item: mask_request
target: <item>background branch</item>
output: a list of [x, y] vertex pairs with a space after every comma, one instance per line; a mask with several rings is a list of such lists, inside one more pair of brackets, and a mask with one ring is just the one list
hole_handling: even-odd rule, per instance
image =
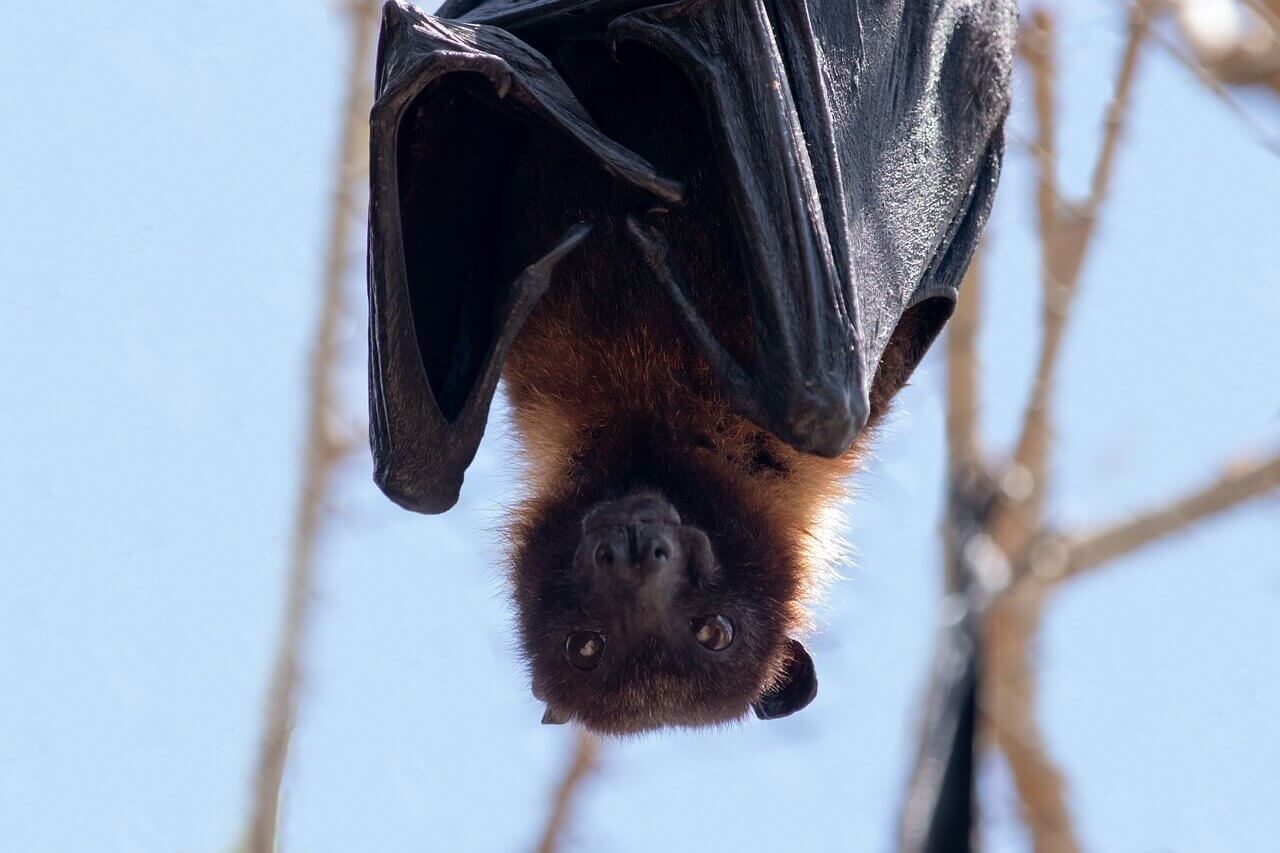
[[1047, 753], [1036, 716], [1036, 682], [1027, 656], [1038, 628], [1045, 590], [1037, 581], [1031, 579], [1018, 584], [1013, 591], [996, 602], [989, 611], [983, 636], [984, 666], [980, 705], [988, 734], [1004, 756], [1018, 795], [1023, 819], [1031, 834], [1035, 853], [1073, 853], [1081, 848], [1072, 828], [1063, 776]]
[[1060, 194], [1057, 172], [1055, 77], [1058, 73], [1053, 18], [1044, 8], [1033, 11], [1031, 27], [1024, 31], [1022, 53], [1032, 76], [1038, 140], [1036, 146], [1039, 231], [1042, 253], [1042, 332], [1035, 376], [1009, 471], [1004, 478], [1007, 501], [996, 508], [991, 535], [1007, 555], [1019, 555], [1031, 543], [1040, 520], [1048, 466], [1051, 396], [1069, 312], [1098, 218], [1098, 212], [1109, 191], [1118, 144], [1128, 111], [1141, 46], [1150, 28], [1147, 0], [1138, 0], [1129, 6], [1127, 35], [1092, 174], [1089, 194], [1083, 202], [1070, 204]]
[[[1230, 0], [1178, 0], [1177, 5], [1179, 29], [1194, 53], [1195, 61], [1207, 76], [1220, 83], [1238, 86], [1264, 86], [1280, 94], [1280, 0], [1246, 0], [1242, 3]], [[1251, 14], [1242, 10], [1247, 6]]]
[[274, 666], [256, 772], [247, 848], [252, 853], [271, 853], [275, 850], [280, 791], [296, 716], [300, 653], [307, 623], [316, 550], [332, 472], [344, 449], [341, 439], [331, 433], [335, 403], [334, 379], [339, 321], [343, 305], [342, 287], [350, 236], [348, 210], [354, 206], [367, 153], [365, 124], [369, 98], [366, 72], [370, 62], [377, 3], [366, 0], [352, 8], [350, 56], [340, 128], [339, 155], [329, 221], [320, 310], [309, 359], [306, 428], [301, 480], [291, 537], [284, 623]]
[[1280, 141], [1275, 132], [1263, 126], [1242, 105], [1222, 81], [1196, 57], [1158, 30], [1153, 30], [1153, 39], [1187, 69], [1213, 94], [1248, 128], [1259, 144], [1274, 154], [1280, 155]]
[[1198, 521], [1223, 512], [1247, 500], [1280, 488], [1280, 454], [1265, 462], [1234, 464], [1207, 486], [1158, 508], [1141, 513], [1129, 520], [1087, 534], [1066, 538], [1066, 566], [1062, 578], [1072, 577], [1188, 527]]
[[960, 297], [950, 320], [946, 339], [947, 373], [947, 436], [948, 458], [954, 471], [958, 468], [970, 472], [979, 471], [981, 460], [977, 434], [978, 430], [977, 339], [982, 286], [981, 253], [976, 253], [960, 287]]
[[572, 757], [563, 777], [553, 795], [550, 813], [537, 849], [539, 853], [554, 853], [558, 850], [563, 832], [575, 797], [583, 782], [596, 767], [598, 746], [596, 739], [584, 729], [578, 728]]
[[1058, 177], [1056, 80], [1058, 72], [1054, 18], [1043, 8], [1034, 11], [1020, 47], [1032, 79], [1036, 128], [1036, 197], [1041, 255], [1042, 322], [1040, 344], [1032, 387], [1011, 462], [1000, 483], [1000, 493], [987, 522], [991, 539], [1015, 569], [1013, 581], [986, 612], [980, 652], [982, 663], [979, 707], [984, 731], [1006, 759], [1035, 849], [1041, 853], [1073, 853], [1081, 848], [1072, 828], [1063, 776], [1046, 751], [1036, 715], [1036, 684], [1028, 656], [1038, 627], [1046, 590], [1041, 582], [1029, 569], [1032, 548], [1041, 538], [1051, 436], [1050, 405], [1069, 313], [1102, 205], [1109, 192], [1124, 121], [1129, 110], [1138, 57], [1150, 26], [1146, 0], [1130, 4], [1126, 37], [1091, 176], [1088, 194], [1082, 202], [1071, 203], [1063, 198]]

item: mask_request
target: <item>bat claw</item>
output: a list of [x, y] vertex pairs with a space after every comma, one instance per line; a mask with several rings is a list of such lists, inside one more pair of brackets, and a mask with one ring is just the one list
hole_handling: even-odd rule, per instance
[[513, 84], [513, 75], [508, 67], [494, 80], [495, 94], [500, 99], [505, 99], [510, 92]]

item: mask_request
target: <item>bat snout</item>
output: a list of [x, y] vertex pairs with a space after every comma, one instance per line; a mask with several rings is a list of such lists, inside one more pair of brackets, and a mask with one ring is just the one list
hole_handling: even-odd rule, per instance
[[699, 539], [695, 529], [682, 524], [680, 515], [670, 503], [657, 494], [641, 493], [598, 505], [584, 516], [582, 535], [575, 558], [578, 569], [618, 612], [646, 622], [665, 622], [674, 601], [687, 584], [696, 566], [704, 562], [697, 547]]
[[630, 592], [644, 592], [649, 598], [670, 588], [675, 577], [683, 573], [687, 565], [688, 555], [682, 544], [679, 528], [670, 524], [640, 519], [633, 515], [624, 523], [596, 525], [584, 535], [578, 549], [579, 560], [603, 586], [613, 589], [623, 588]]
[[584, 544], [597, 571], [609, 573], [631, 582], [642, 582], [681, 561], [683, 554], [677, 538], [659, 525], [637, 524], [624, 527], [601, 528], [584, 538]]

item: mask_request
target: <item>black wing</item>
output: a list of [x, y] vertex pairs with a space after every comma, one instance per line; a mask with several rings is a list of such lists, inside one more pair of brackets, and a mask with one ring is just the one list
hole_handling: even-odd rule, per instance
[[[1015, 19], [1012, 3], [1001, 0], [920, 0], [892, 3], [839, 0], [686, 0], [621, 16], [608, 26], [615, 39], [642, 42], [675, 61], [699, 90], [733, 194], [733, 211], [752, 296], [756, 346], [754, 367], [742, 366], [726, 352], [691, 305], [660, 221], [634, 221], [633, 232], [654, 271], [680, 306], [691, 332], [741, 412], [801, 450], [830, 456], [844, 452], [871, 415], [905, 380], [951, 313], [958, 285], [988, 214], [1000, 163]], [[883, 355], [892, 348], [895, 357], [877, 379]]]
[[[590, 227], [575, 208], [536, 180], [540, 158], [582, 157], [653, 204], [679, 201], [680, 186], [660, 178], [646, 161], [601, 134], [546, 57], [503, 29], [432, 18], [403, 3], [386, 4], [378, 51], [376, 100], [371, 115], [369, 274], [370, 432], [377, 484], [399, 505], [421, 512], [444, 512], [456, 502], [463, 476], [479, 445], [504, 358], [527, 315], [547, 286], [552, 270], [585, 236]], [[534, 204], [545, 210], [553, 238], [513, 227], [517, 207]]]
[[[570, 231], [559, 246], [533, 246], [500, 228], [504, 207], [537, 205], [550, 218], [583, 207], [521, 193], [521, 182], [558, 140], [649, 198], [626, 205], [627, 232], [654, 274], [665, 286], [737, 410], [800, 449], [831, 456], [845, 450], [873, 412], [904, 382], [951, 312], [958, 284], [989, 211], [1001, 157], [1015, 21], [1013, 0], [691, 0], [660, 5], [634, 0], [450, 0], [435, 19], [390, 3], [379, 55], [379, 99], [374, 111], [370, 274], [372, 429], [379, 484], [402, 504], [431, 512], [450, 506], [481, 434], [503, 354], [555, 261], [582, 232]], [[755, 336], [751, 362], [744, 364], [724, 348], [696, 308], [684, 276], [690, 260], [710, 247], [749, 289]], [[678, 185], [657, 175], [641, 155], [689, 185], [687, 206], [709, 208], [731, 239], [682, 229]], [[648, 111], [643, 122], [619, 116], [629, 101]], [[530, 263], [540, 263], [515, 290], [510, 285]], [[590, 122], [587, 109], [607, 124], [608, 138]]]

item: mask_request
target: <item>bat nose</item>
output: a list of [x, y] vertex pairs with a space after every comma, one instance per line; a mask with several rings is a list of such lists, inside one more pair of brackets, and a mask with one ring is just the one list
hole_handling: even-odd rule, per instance
[[638, 521], [624, 524], [598, 527], [586, 535], [584, 542], [590, 549], [590, 558], [596, 569], [624, 582], [641, 583], [677, 563], [682, 554], [678, 540], [671, 526]]
[[676, 587], [689, 558], [684, 546], [680, 514], [660, 495], [644, 492], [598, 505], [585, 515], [582, 523], [583, 535], [579, 548], [579, 558], [593, 569], [596, 578], [610, 587], [638, 592], [641, 598], [657, 603], [667, 597]]

